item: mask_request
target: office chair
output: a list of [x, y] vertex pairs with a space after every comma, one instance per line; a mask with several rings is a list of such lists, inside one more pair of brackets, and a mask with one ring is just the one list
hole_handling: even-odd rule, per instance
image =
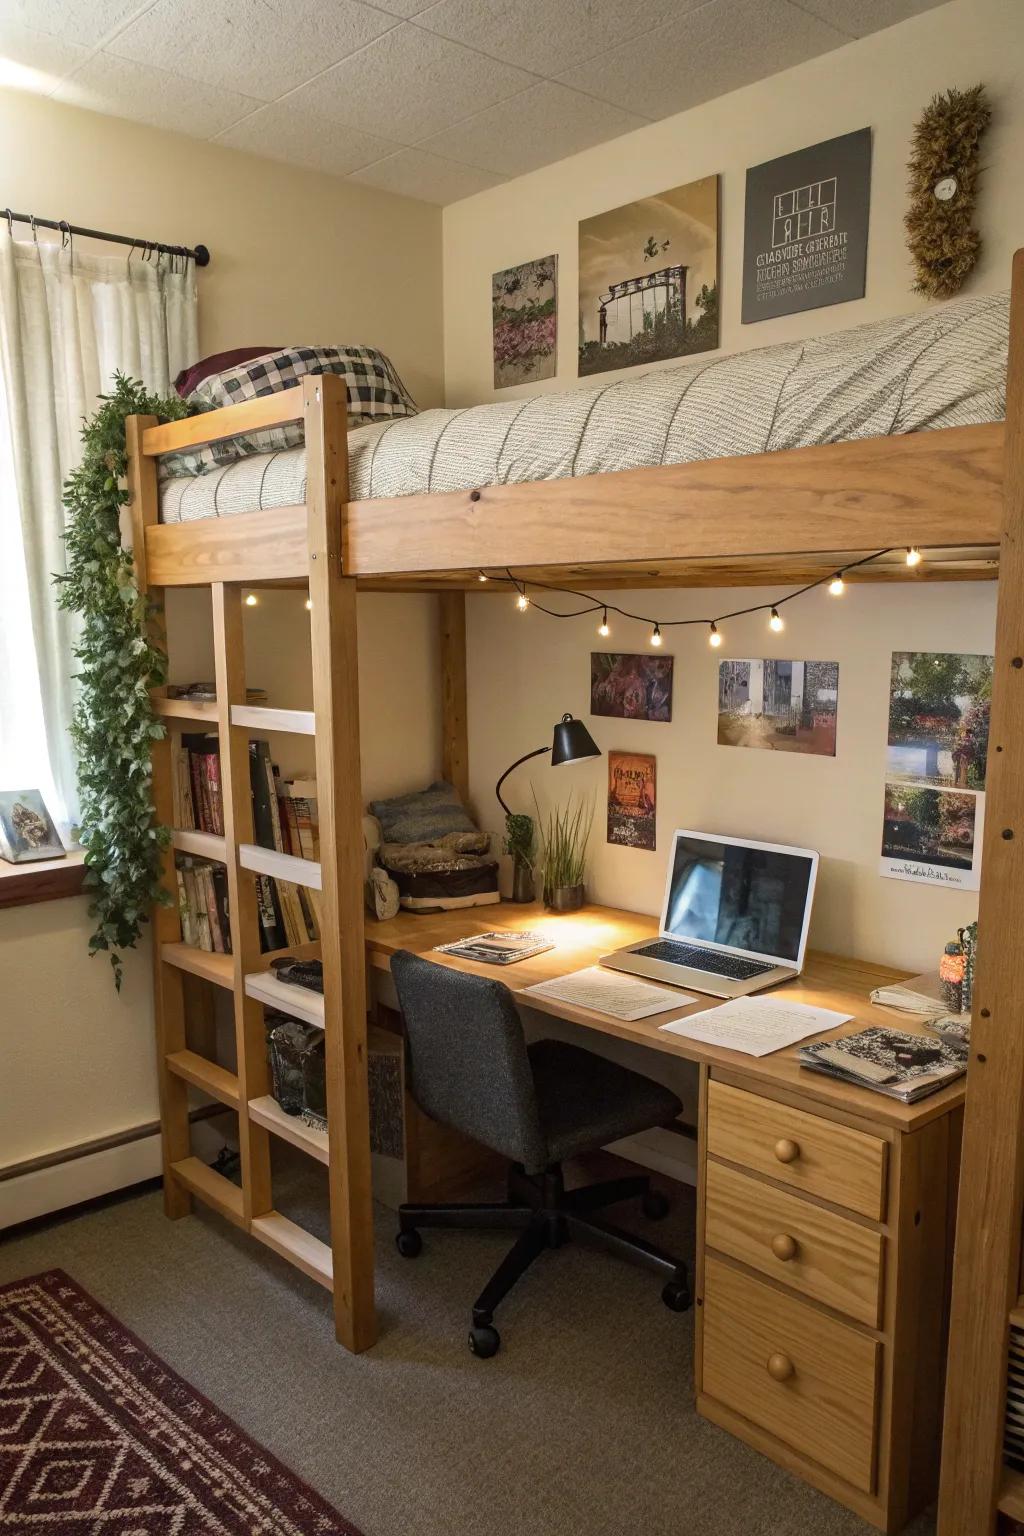
[[464, 973], [399, 950], [390, 962], [407, 1033], [407, 1080], [413, 1100], [429, 1117], [466, 1135], [511, 1161], [507, 1202], [478, 1204], [404, 1204], [399, 1211], [398, 1251], [409, 1259], [421, 1253], [420, 1227], [515, 1228], [521, 1234], [473, 1305], [469, 1347], [481, 1359], [495, 1355], [501, 1341], [492, 1319], [497, 1305], [542, 1251], [575, 1238], [590, 1239], [667, 1277], [661, 1298], [672, 1310], [685, 1311], [691, 1302], [686, 1265], [663, 1250], [606, 1222], [596, 1211], [627, 1198], [640, 1197], [645, 1215], [656, 1221], [668, 1213], [668, 1200], [650, 1187], [647, 1175], [621, 1177], [567, 1192], [561, 1166], [564, 1160], [673, 1120], [683, 1107], [675, 1095], [662, 1085], [584, 1049], [552, 1039], [528, 1043], [510, 990], [497, 980]]

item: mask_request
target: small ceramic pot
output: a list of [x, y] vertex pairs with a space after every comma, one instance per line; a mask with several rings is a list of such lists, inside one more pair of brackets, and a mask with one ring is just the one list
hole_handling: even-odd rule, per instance
[[563, 913], [572, 912], [580, 909], [585, 904], [585, 886], [581, 883], [577, 885], [556, 888], [545, 893], [545, 904], [551, 911]]
[[511, 900], [516, 903], [532, 903], [535, 899], [535, 877], [534, 870], [528, 862], [515, 858], [513, 868], [513, 879]]

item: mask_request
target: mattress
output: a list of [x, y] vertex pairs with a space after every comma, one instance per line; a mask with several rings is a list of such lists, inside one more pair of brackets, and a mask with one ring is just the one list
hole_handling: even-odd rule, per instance
[[[456, 410], [437, 410], [353, 429], [349, 434], [350, 494], [354, 500], [465, 490], [488, 485], [554, 479], [990, 422], [1004, 417], [1010, 295], [1003, 293], [953, 301], [918, 314], [796, 342], [726, 356], [711, 353], [660, 371], [613, 380], [599, 387], [544, 394]], [[172, 477], [161, 485], [160, 516], [165, 522], [185, 522], [304, 502], [306, 482], [305, 448], [255, 454], [198, 476]]]

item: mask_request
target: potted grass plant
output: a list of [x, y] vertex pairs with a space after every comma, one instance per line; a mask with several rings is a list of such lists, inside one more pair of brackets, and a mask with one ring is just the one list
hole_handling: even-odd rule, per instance
[[541, 826], [541, 866], [543, 877], [543, 901], [550, 910], [558, 912], [572, 912], [583, 906], [585, 899], [584, 875], [587, 851], [594, 814], [594, 799], [570, 796], [565, 805], [553, 808], [543, 821], [538, 808], [538, 821]]

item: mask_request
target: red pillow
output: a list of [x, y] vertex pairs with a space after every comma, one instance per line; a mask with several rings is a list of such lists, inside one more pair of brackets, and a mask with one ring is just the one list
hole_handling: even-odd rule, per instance
[[201, 360], [179, 373], [173, 385], [180, 398], [186, 398], [208, 377], [255, 358], [283, 350], [276, 345], [242, 347], [214, 354]]

